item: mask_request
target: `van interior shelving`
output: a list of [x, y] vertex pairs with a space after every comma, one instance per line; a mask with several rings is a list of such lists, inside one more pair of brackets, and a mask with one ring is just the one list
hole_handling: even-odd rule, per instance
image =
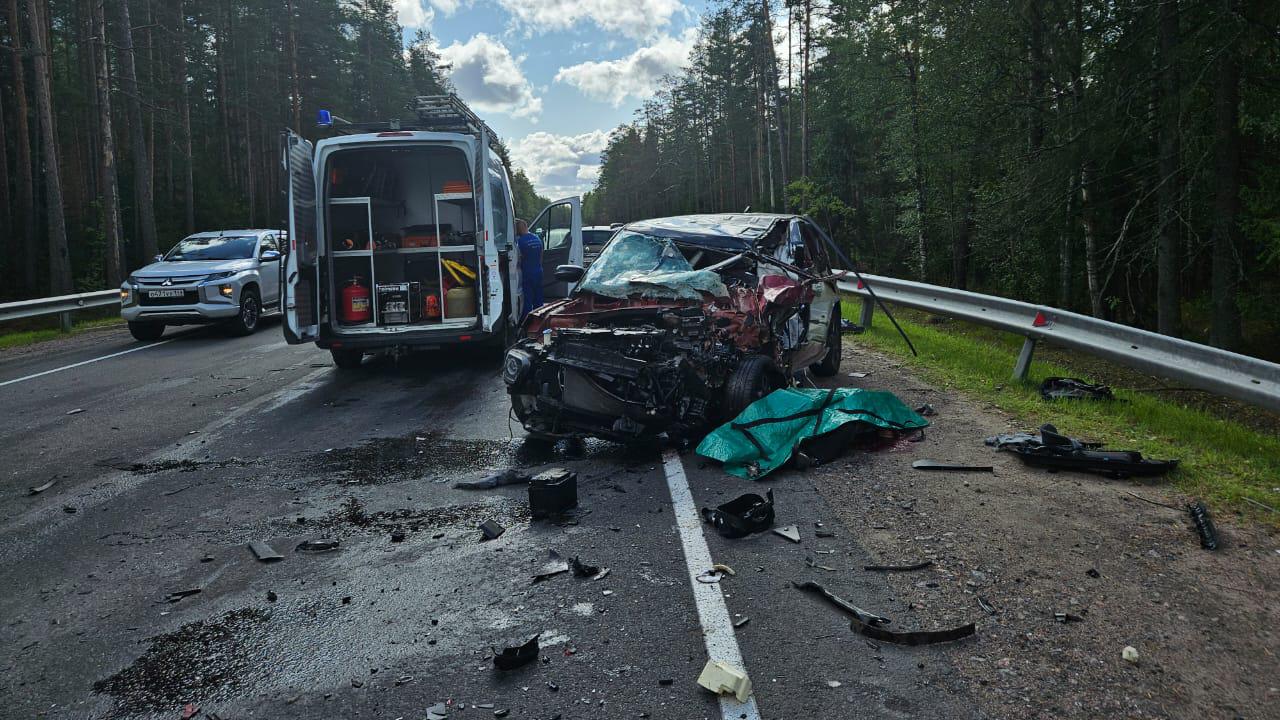
[[[463, 151], [438, 145], [394, 148], [355, 148], [334, 153], [325, 174], [328, 200], [327, 238], [332, 282], [331, 295], [339, 305], [334, 315], [338, 332], [355, 333], [418, 327], [472, 327], [477, 321], [476, 299], [478, 294], [477, 210]], [[341, 306], [344, 288], [354, 283], [368, 290], [370, 313], [354, 315]]]

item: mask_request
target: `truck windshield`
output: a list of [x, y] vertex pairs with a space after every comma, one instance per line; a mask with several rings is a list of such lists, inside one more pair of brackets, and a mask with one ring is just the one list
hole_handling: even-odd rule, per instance
[[257, 236], [241, 236], [189, 237], [180, 242], [164, 257], [164, 261], [201, 261], [247, 259], [252, 258], [256, 244]]
[[608, 297], [623, 298], [632, 296], [657, 297], [700, 298], [703, 292], [720, 297], [728, 296], [727, 289], [717, 274], [706, 270], [695, 270], [672, 240], [627, 231], [610, 243], [586, 272], [577, 292], [588, 292]]

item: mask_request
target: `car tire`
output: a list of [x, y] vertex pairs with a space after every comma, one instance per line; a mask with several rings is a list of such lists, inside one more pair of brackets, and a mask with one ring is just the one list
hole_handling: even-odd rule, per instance
[[240, 313], [228, 323], [228, 329], [232, 335], [247, 336], [255, 332], [261, 318], [262, 312], [261, 300], [257, 292], [252, 289], [246, 289], [241, 292]]
[[360, 368], [364, 357], [364, 352], [360, 350], [336, 349], [330, 350], [334, 364], [339, 368], [345, 370], [351, 370]]
[[152, 322], [131, 322], [128, 322], [128, 328], [132, 336], [137, 340], [143, 342], [152, 342], [160, 339], [165, 331], [165, 324]]
[[842, 338], [840, 305], [836, 304], [830, 316], [827, 337], [827, 352], [820, 362], [810, 366], [815, 375], [823, 377], [830, 377], [835, 375], [839, 372], [842, 358]]
[[762, 355], [751, 355], [744, 358], [735, 369], [727, 382], [722, 407], [722, 416], [725, 421], [733, 419], [751, 404], [776, 390], [785, 386], [785, 380], [771, 359]]

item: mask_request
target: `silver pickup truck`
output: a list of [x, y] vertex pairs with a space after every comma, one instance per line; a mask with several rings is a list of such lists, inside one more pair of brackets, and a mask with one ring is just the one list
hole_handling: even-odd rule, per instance
[[278, 311], [280, 298], [279, 275], [280, 247], [287, 234], [277, 230], [228, 230], [194, 234], [184, 239], [153, 263], [133, 272], [121, 287], [122, 315], [135, 339], [150, 342], [161, 337], [166, 326], [223, 323], [233, 334], [248, 335], [255, 331], [264, 310]]

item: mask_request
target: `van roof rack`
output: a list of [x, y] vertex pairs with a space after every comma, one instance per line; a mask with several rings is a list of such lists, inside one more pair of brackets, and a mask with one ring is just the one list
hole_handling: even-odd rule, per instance
[[416, 114], [423, 129], [441, 132], [456, 132], [477, 135], [483, 130], [490, 142], [496, 146], [499, 142], [498, 135], [482, 120], [454, 93], [450, 94], [421, 96], [416, 97], [408, 104], [408, 108]]

